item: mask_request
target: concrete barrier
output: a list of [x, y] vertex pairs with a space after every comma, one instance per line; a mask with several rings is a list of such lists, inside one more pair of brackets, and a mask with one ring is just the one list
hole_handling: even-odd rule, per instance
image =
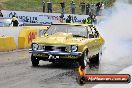
[[[0, 51], [4, 51], [13, 50], [17, 48], [23, 49], [26, 48], [30, 48], [33, 38], [34, 39], [39, 36], [43, 35], [46, 30], [48, 26], [24, 26], [22, 27], [0, 27], [0, 36], [4, 36], [6, 37], [0, 37]], [[6, 44], [10, 44], [10, 42], [12, 42], [12, 46], [11, 44], [10, 47]], [[11, 38], [8, 37], [8, 39], [6, 36], [12, 36]], [[4, 45], [5, 44], [7, 45]]]
[[37, 29], [36, 29], [32, 27], [25, 27], [20, 31], [18, 39], [18, 48], [22, 49], [25, 48], [30, 48], [33, 38], [34, 40], [37, 36], [38, 38], [38, 33]]
[[9, 36], [2, 36], [4, 37], [0, 37], [0, 51], [6, 51], [15, 50], [16, 48], [16, 44], [14, 38]]
[[0, 27], [0, 36], [10, 36], [14, 37], [15, 42], [18, 47], [18, 40], [19, 32], [24, 28], [22, 27]]

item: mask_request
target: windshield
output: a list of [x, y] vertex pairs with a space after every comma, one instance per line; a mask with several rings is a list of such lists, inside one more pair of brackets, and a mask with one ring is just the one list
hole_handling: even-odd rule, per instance
[[51, 25], [49, 29], [48, 29], [46, 33], [49, 35], [51, 35], [58, 32], [71, 33], [72, 33], [73, 36], [78, 37], [87, 37], [87, 32], [86, 27], [82, 26], [66, 25]]

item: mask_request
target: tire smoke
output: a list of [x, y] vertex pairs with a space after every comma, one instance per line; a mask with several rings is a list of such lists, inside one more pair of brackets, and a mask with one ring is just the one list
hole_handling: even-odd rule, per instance
[[117, 0], [112, 8], [110, 8], [106, 9], [105, 14], [104, 12], [106, 19], [101, 22], [98, 26], [100, 32], [103, 36], [105, 40], [105, 48], [103, 52], [103, 57], [102, 61], [104, 62], [115, 61], [120, 60], [121, 57], [122, 59], [122, 56], [125, 60], [126, 59], [128, 58], [124, 58], [126, 56], [130, 53], [132, 53], [132, 23], [132, 6], [129, 2], [129, 0]]

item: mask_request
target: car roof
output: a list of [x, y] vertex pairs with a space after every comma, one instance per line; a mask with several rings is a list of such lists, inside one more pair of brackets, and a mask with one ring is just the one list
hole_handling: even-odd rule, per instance
[[52, 25], [67, 25], [80, 26], [88, 26], [92, 24], [85, 24], [73, 23], [52, 23]]

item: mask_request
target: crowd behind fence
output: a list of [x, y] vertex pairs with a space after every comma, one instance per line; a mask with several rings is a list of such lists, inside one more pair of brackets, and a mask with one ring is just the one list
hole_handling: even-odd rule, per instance
[[[81, 10], [81, 14], [83, 15], [86, 14], [84, 15], [89, 15], [89, 17], [85, 19], [84, 18], [82, 23], [87, 24], [97, 23], [96, 16], [101, 16], [102, 14], [102, 12], [104, 8], [105, 7], [103, 2], [91, 3], [93, 4], [89, 3], [86, 3], [82, 1], [78, 6], [79, 6]], [[51, 13], [53, 12], [53, 5], [54, 3], [50, 1], [46, 3], [46, 2], [43, 1], [43, 12], [46, 13], [44, 12]], [[60, 14], [61, 13], [60, 17], [62, 20], [59, 21], [62, 22], [63, 22], [63, 19], [65, 12], [66, 7], [66, 3], [63, 1], [62, 1], [58, 4], [60, 4], [60, 12], [61, 10]], [[71, 12], [69, 13], [73, 14], [76, 14], [76, 6], [77, 6], [75, 2], [72, 0], [70, 4], [70, 8]], [[71, 16], [69, 15], [66, 20], [66, 23], [74, 23], [74, 21], [73, 21]], [[47, 11], [45, 10], [46, 8], [47, 6]]]
[[[54, 13], [58, 12], [56, 13], [61, 13], [60, 18], [61, 18], [60, 22], [63, 22], [64, 16], [66, 13], [67, 15], [67, 11], [65, 10], [70, 9], [70, 12], [68, 13], [73, 14], [88, 15], [88, 18], [84, 19], [83, 19], [82, 23], [88, 24], [97, 23], [96, 20], [96, 16], [101, 16], [103, 11], [103, 10], [107, 4], [104, 2], [99, 2], [93, 3], [81, 1], [78, 3], [75, 2], [75, 0], [70, 0], [72, 1], [67, 3], [63, 0], [60, 2], [56, 2], [58, 3], [53, 2], [50, 0], [48, 1], [42, 0], [40, 7], [41, 7], [41, 12], [46, 13]], [[67, 24], [68, 23], [74, 22], [75, 21], [71, 19], [73, 18], [69, 15], [66, 20]], [[0, 10], [0, 17], [4, 17], [3, 16], [1, 12]], [[56, 9], [54, 9], [55, 6], [59, 7]], [[30, 5], [33, 6], [35, 9], [35, 5]], [[16, 21], [17, 20], [13, 21], [16, 22]], [[107, 0], [103, 0], [105, 1]], [[14, 8], [13, 10], [15, 10]]]
[[[7, 8], [3, 10], [5, 10], [24, 11], [43, 12], [48, 12], [59, 13], [63, 13], [78, 14], [86, 14], [86, 15], [90, 12], [96, 13], [95, 12], [97, 11], [95, 11], [97, 7], [96, 8], [96, 4], [99, 2], [89, 2], [89, 0], [83, 0], [75, 1], [77, 0], [72, 0], [69, 2], [65, 0], [63, 0], [59, 2], [52, 0], [40, 0], [39, 2], [37, 1], [38, 2], [32, 1], [32, 2], [29, 0], [28, 0], [24, 2], [25, 7], [20, 4], [16, 2], [12, 3], [12, 7], [10, 4], [10, 8]], [[114, 1], [115, 0], [98, 0], [100, 1], [104, 1], [102, 2], [105, 7], [109, 6], [107, 5]], [[8, 3], [2, 3], [0, 0], [0, 4], [4, 6], [5, 8], [5, 6], [9, 6]], [[2, 11], [3, 9], [1, 7], [0, 8]], [[28, 2], [29, 1], [31, 2]]]
[[[83, 14], [88, 15], [91, 13], [95, 14], [96, 15], [101, 15], [101, 10], [105, 9], [104, 8], [104, 3], [102, 2], [94, 3], [90, 4], [92, 3], [79, 2], [81, 3], [79, 5], [75, 5], [77, 4], [72, 0], [70, 4], [69, 5], [65, 5], [67, 4], [63, 1], [59, 3], [60, 5], [60, 10], [59, 8], [60, 12], [60, 13], [64, 14], [66, 9], [68, 8], [66, 7], [70, 7], [70, 13], [72, 14], [76, 14], [76, 10], [78, 10], [75, 8], [79, 7], [81, 11], [80, 14], [81, 14], [85, 15]], [[51, 13], [53, 12], [53, 7], [54, 3], [49, 1], [50, 2], [47, 2], [43, 1], [43, 12], [46, 13], [44, 12]]]

